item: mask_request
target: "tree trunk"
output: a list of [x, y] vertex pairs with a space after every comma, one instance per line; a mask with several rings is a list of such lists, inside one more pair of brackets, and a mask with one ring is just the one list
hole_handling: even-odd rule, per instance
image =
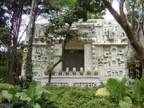
[[48, 84], [46, 85], [51, 86], [51, 82], [52, 72], [55, 67], [61, 62], [62, 62], [62, 60], [63, 54], [62, 57], [58, 60], [60, 61], [58, 61], [52, 66], [50, 70], [48, 70], [48, 74], [49, 76], [48, 80]]
[[[69, 34], [67, 34], [66, 37], [63, 42], [62, 48], [62, 52], [61, 57], [50, 69], [51, 70], [48, 70], [49, 75], [48, 82], [48, 86], [51, 86], [51, 78], [53, 69], [61, 62], [63, 61], [64, 57], [64, 53], [67, 41], [67, 40], [69, 36]], [[70, 30], [70, 25], [69, 28]]]
[[11, 82], [15, 84], [17, 81], [16, 79], [18, 78], [15, 78], [19, 76], [16, 76], [17, 58], [17, 48], [19, 44], [18, 42], [18, 38], [20, 29], [21, 21], [22, 18], [20, 17], [22, 17], [23, 5], [24, 0], [22, 0], [17, 3], [17, 2], [18, 1], [14, 0], [12, 4], [12, 11], [11, 16], [12, 14], [11, 18], [12, 17], [10, 21], [11, 21], [10, 34], [10, 45], [8, 47], [8, 52], [9, 56], [8, 67], [9, 74], [8, 74], [11, 81]]
[[30, 19], [28, 25], [27, 37], [28, 36], [29, 36], [28, 49], [27, 56], [26, 57], [25, 72], [27, 84], [27, 87], [32, 80], [32, 52], [33, 40], [34, 36], [35, 24], [36, 19], [37, 11], [39, 0], [32, 0], [32, 3], [30, 15]]

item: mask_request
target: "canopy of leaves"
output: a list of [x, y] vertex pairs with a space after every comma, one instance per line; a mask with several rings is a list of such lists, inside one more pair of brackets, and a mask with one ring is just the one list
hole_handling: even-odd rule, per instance
[[[61, 38], [60, 41], [66, 37], [67, 37], [68, 40], [72, 38], [72, 36], [76, 35], [77, 32], [73, 30], [70, 30], [71, 23], [70, 21], [76, 21], [77, 19], [72, 16], [72, 17], [70, 17], [69, 16], [71, 16], [71, 14], [67, 15], [66, 13], [66, 16], [64, 15], [58, 17], [57, 15], [53, 15], [51, 19], [50, 18], [50, 22], [46, 29], [45, 35], [46, 37], [47, 43], [49, 43], [49, 44], [53, 42], [55, 40], [57, 39], [55, 38]], [[69, 19], [69, 23], [67, 20], [68, 17], [69, 17]]]
[[64, 36], [69, 35], [69, 39], [71, 39], [73, 35], [74, 36], [76, 32], [72, 30], [70, 30], [71, 25], [75, 22], [79, 21], [79, 19], [83, 19], [83, 21], [86, 21], [88, 17], [88, 13], [91, 14], [89, 13], [95, 14], [100, 13], [105, 11], [105, 9], [103, 5], [98, 2], [96, 2], [92, 0], [87, 1], [87, 2], [83, 0], [72, 0], [69, 4], [69, 1], [68, 0], [64, 0], [62, 3], [62, 0], [61, 0], [58, 2], [57, 2], [54, 0], [52, 4], [55, 4], [54, 6], [58, 6], [56, 4], [58, 3], [61, 5], [59, 6], [65, 7], [60, 10], [56, 11], [52, 11], [52, 13], [49, 22], [50, 22], [48, 26], [45, 34], [48, 40], [48, 42], [52, 42], [53, 37], [57, 38], [58, 36], [62, 37], [66, 37]]
[[62, 8], [64, 6], [72, 6], [75, 2], [76, 4], [76, 0], [49, 0], [46, 2], [48, 2], [53, 6], [57, 7], [58, 8]]
[[132, 23], [134, 19], [135, 28], [136, 27], [138, 26], [137, 22], [138, 24], [141, 19], [141, 22], [143, 22], [143, 18], [144, 4], [143, 0], [126, 0], [126, 9], [128, 13], [127, 15], [128, 17], [129, 22], [131, 22]]

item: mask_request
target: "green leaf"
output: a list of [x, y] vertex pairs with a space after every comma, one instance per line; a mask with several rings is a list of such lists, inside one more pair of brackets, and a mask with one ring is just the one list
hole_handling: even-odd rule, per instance
[[3, 90], [2, 92], [2, 96], [8, 100], [10, 103], [13, 97], [13, 95], [9, 93], [7, 92], [9, 91]]
[[106, 84], [106, 87], [109, 88], [114, 88], [114, 87], [119, 85], [120, 81], [117, 79], [113, 78], [109, 78]]
[[141, 86], [144, 91], [144, 79], [142, 79], [141, 82]]
[[29, 88], [27, 89], [26, 93], [30, 98], [34, 98], [35, 96], [37, 83], [34, 81], [33, 80], [30, 84]]
[[7, 90], [11, 88], [14, 88], [14, 86], [10, 84], [4, 83], [0, 83], [0, 90]]
[[120, 80], [113, 78], [109, 78], [111, 79], [108, 79], [106, 86], [108, 89], [111, 95], [115, 100], [117, 102], [119, 102], [120, 99], [121, 101], [125, 93], [126, 89], [126, 84], [127, 80], [128, 79], [124, 78], [120, 81]]
[[132, 104], [132, 101], [130, 97], [126, 96], [125, 98], [124, 96], [124, 101], [130, 104]]
[[127, 79], [124, 77], [120, 82], [118, 87], [117, 88], [118, 93], [122, 96], [125, 92], [126, 90], [126, 85]]
[[139, 102], [143, 100], [144, 96], [144, 93], [143, 84], [140, 80], [136, 79], [132, 88], [133, 90], [134, 95], [137, 102], [138, 101]]
[[119, 104], [120, 108], [131, 108], [131, 107], [128, 103], [124, 101], [120, 101]]
[[41, 97], [41, 96], [44, 91], [42, 87], [41, 86], [37, 86], [36, 88], [36, 92], [35, 93], [36, 99], [42, 98]]
[[37, 103], [33, 105], [33, 108], [41, 108], [41, 106]]
[[121, 83], [126, 84], [127, 80], [128, 79], [124, 77], [121, 81]]
[[126, 96], [126, 98], [125, 96], [123, 102], [122, 99], [119, 103], [120, 108], [131, 108], [132, 106], [132, 101], [130, 97]]
[[14, 88], [9, 88], [11, 89], [8, 89], [9, 94], [12, 94], [14, 96], [17, 92], [18, 91]]
[[19, 92], [18, 94], [17, 92], [15, 96], [19, 98], [20, 100], [25, 101], [31, 101], [31, 99], [32, 98], [28, 97], [28, 95], [23, 92], [21, 93]]

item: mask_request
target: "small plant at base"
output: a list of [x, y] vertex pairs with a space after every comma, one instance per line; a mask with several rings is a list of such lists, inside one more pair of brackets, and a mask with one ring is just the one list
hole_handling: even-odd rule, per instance
[[48, 94], [50, 94], [50, 92], [39, 85], [34, 81], [32, 81], [29, 86], [29, 88], [24, 91], [20, 92], [16, 91], [14, 91], [14, 89], [9, 90], [5, 91], [3, 91], [3, 97], [5, 98], [10, 102], [11, 102], [20, 103], [18, 102], [26, 103], [26, 107], [31, 108], [41, 108], [41, 102], [45, 103], [43, 102], [45, 101], [49, 101], [50, 97], [47, 97]]
[[125, 95], [124, 99], [119, 101], [119, 104], [120, 108], [131, 108], [132, 106], [132, 101], [130, 97], [126, 96]]
[[126, 87], [127, 89], [126, 84], [127, 80], [128, 79], [124, 78], [120, 81], [120, 80], [114, 78], [110, 78], [110, 80], [109, 78], [106, 84], [106, 86], [109, 91], [111, 95], [110, 95], [112, 99], [114, 99], [117, 104], [120, 104], [118, 105], [122, 108], [131, 108], [132, 106], [132, 102], [130, 97], [126, 96], [125, 97], [126, 91]]
[[144, 101], [143, 103], [144, 99], [144, 80], [140, 80], [136, 79], [134, 82], [134, 85], [132, 87], [133, 94], [133, 98], [136, 103], [138, 106], [138, 108], [143, 108], [144, 106]]
[[2, 92], [3, 90], [7, 90], [11, 88], [14, 88], [14, 86], [10, 84], [4, 83], [0, 83], [0, 104], [3, 100], [2, 99]]

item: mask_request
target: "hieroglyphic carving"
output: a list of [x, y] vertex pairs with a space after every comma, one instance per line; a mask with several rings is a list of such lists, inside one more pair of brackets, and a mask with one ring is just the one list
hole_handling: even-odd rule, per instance
[[[69, 71], [67, 68], [65, 72], [61, 70], [61, 63], [57, 68], [56, 66], [57, 71], [55, 70], [54, 69], [53, 75], [62, 77], [67, 76], [92, 76], [96, 75], [109, 77], [110, 76], [116, 76], [121, 77], [125, 75], [125, 59], [124, 50], [127, 43], [127, 40], [126, 35], [116, 21], [111, 21], [100, 19], [91, 19], [84, 23], [85, 22], [83, 22], [76, 24], [72, 27], [77, 30], [81, 33], [83, 34], [87, 34], [86, 37], [79, 37], [79, 41], [80, 40], [84, 43], [91, 43], [92, 45], [92, 51], [89, 52], [93, 55], [91, 55], [91, 62], [92, 66], [90, 66], [90, 69], [80, 68], [80, 71], [73, 69], [73, 71]], [[47, 66], [51, 66], [54, 63], [60, 58], [61, 54], [61, 47], [59, 42], [60, 38], [62, 40], [59, 36], [56, 40], [56, 44], [51, 43], [55, 46], [49, 46], [44, 42], [42, 42], [44, 34], [43, 29], [40, 25], [41, 24], [37, 24], [33, 45], [32, 58], [34, 73], [34, 77], [40, 78], [49, 77], [43, 73], [47, 70]], [[27, 52], [27, 44], [25, 48], [24, 47], [24, 52]], [[26, 42], [28, 45], [28, 38], [26, 38]], [[56, 53], [55, 51], [56, 49], [60, 50]], [[83, 56], [87, 56], [86, 54]]]
[[[125, 46], [110, 46], [110, 45], [108, 46], [98, 47], [95, 45], [92, 46], [93, 62], [93, 69], [98, 66], [102, 66], [103, 67], [103, 71], [105, 71], [105, 74], [107, 76], [119, 76], [124, 75], [123, 72], [124, 74], [124, 70], [116, 71], [112, 71], [114, 70], [113, 69], [118, 69], [121, 68], [121, 69], [123, 68], [124, 69], [125, 67], [124, 56], [124, 52]], [[110, 70], [107, 69], [112, 69]], [[107, 70], [108, 70], [107, 72], [106, 70]], [[100, 54], [97, 54], [98, 53]]]
[[[54, 50], [53, 51], [53, 46], [33, 46], [33, 50], [32, 54], [34, 55], [32, 55], [33, 67], [34, 69], [38, 69], [41, 70], [41, 73], [45, 73], [44, 72], [47, 68], [48, 65], [53, 64], [53, 58], [52, 58]], [[38, 72], [35, 72], [34, 78], [35, 77], [41, 76], [39, 74], [35, 74]]]
[[114, 76], [124, 76], [125, 75], [124, 70], [106, 70], [105, 75], [106, 76], [112, 77], [111, 76], [113, 77]]

